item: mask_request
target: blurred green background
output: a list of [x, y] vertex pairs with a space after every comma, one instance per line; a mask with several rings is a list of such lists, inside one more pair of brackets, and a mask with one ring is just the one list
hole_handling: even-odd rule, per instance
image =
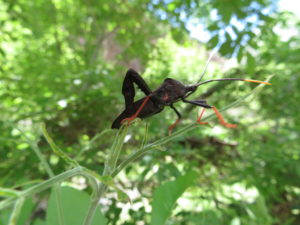
[[[44, 121], [54, 141], [70, 156], [77, 159], [79, 163], [99, 173], [103, 170], [105, 156], [113, 141], [116, 131], [110, 130], [90, 145], [89, 141], [104, 130], [109, 129], [114, 118], [123, 110], [124, 104], [121, 88], [126, 69], [132, 68], [140, 72], [151, 88], [156, 89], [166, 77], [175, 78], [187, 84], [194, 83], [199, 79], [212, 49], [217, 49], [203, 80], [226, 77], [237, 77], [264, 80], [273, 75], [270, 82], [274, 85], [264, 87], [257, 96], [223, 113], [227, 121], [239, 124], [237, 129], [222, 128], [216, 119], [211, 121], [212, 127], [200, 127], [162, 147], [165, 151], [152, 151], [129, 166], [116, 178], [116, 182], [132, 199], [132, 204], [117, 201], [111, 189], [102, 201], [102, 210], [109, 224], [149, 224], [154, 190], [163, 183], [175, 180], [193, 169], [197, 174], [196, 184], [192, 186], [179, 198], [166, 224], [226, 224], [237, 225], [300, 224], [300, 181], [299, 140], [300, 122], [299, 118], [300, 80], [300, 18], [280, 8], [277, 1], [265, 0], [92, 0], [33, 0], [0, 0], [0, 187], [22, 190], [49, 177], [31, 148], [33, 142], [39, 147], [56, 175], [66, 170], [66, 164], [53, 153], [40, 132], [39, 123]], [[151, 142], [167, 135], [167, 128], [177, 118], [172, 109], [167, 108], [163, 112], [130, 127], [121, 159], [138, 149], [143, 138], [146, 122], [149, 126], [148, 138]], [[204, 85], [189, 99], [206, 98], [209, 104], [222, 108], [250, 92], [257, 84], [239, 82], [221, 82]], [[31, 207], [21, 224], [41, 224], [45, 220], [49, 190], [32, 198]], [[186, 124], [194, 123], [199, 109], [180, 102], [175, 105], [182, 113], [185, 119], [175, 130]], [[77, 178], [65, 182], [65, 185], [82, 187], [88, 193], [92, 192], [85, 182]], [[8, 210], [0, 210], [0, 223], [4, 223]], [[142, 97], [142, 93], [137, 92], [137, 98]]]

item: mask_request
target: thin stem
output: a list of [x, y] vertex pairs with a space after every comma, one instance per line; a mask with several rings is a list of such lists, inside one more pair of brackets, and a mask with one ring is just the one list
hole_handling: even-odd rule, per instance
[[49, 144], [54, 153], [58, 155], [60, 157], [67, 163], [75, 167], [79, 166], [78, 162], [75, 160], [71, 158], [57, 146], [47, 131], [46, 127], [44, 123], [41, 124], [41, 129], [43, 134], [45, 138]]
[[98, 189], [97, 189], [96, 193], [93, 194], [89, 208], [84, 221], [83, 225], [90, 225], [92, 223], [94, 216], [94, 215], [99, 204], [99, 201], [102, 196], [104, 193], [106, 189], [106, 185], [104, 183], [100, 183], [102, 184], [98, 185]]
[[[44, 136], [54, 153], [55, 153], [63, 159], [68, 163], [75, 167], [79, 165], [76, 160], [72, 159], [59, 148], [52, 139], [47, 131], [46, 127], [44, 123], [41, 124], [41, 129]], [[61, 203], [61, 195], [60, 186], [58, 183], [55, 188], [55, 198], [58, 212], [58, 216], [59, 224], [61, 225], [65, 225], [64, 215]]]
[[94, 179], [93, 178], [89, 178], [90, 183], [93, 188], [93, 192], [92, 193], [90, 205], [88, 211], [84, 220], [83, 224], [90, 224], [92, 221], [93, 216], [95, 211], [92, 211], [92, 210], [94, 207], [97, 208], [93, 205], [98, 204], [98, 201], [95, 200], [98, 199], [99, 187], [99, 183]]
[[142, 149], [144, 147], [148, 140], [148, 127], [149, 127], [147, 122], [146, 121], [145, 130], [145, 131], [142, 143], [140, 148]]
[[58, 183], [57, 185], [56, 183], [55, 190], [55, 195], [57, 208], [59, 224], [61, 225], [65, 225], [64, 215], [62, 206], [61, 201], [61, 192], [60, 183]]
[[103, 135], [112, 131], [111, 129], [106, 129], [104, 130], [93, 137], [88, 143], [85, 147], [83, 147], [75, 157], [75, 159], [78, 159], [83, 153], [91, 148], [99, 138], [101, 138]]
[[3, 196], [8, 197], [18, 197], [20, 192], [16, 190], [13, 189], [3, 188], [0, 187], [0, 196], [3, 197]]
[[[51, 178], [41, 183], [31, 187], [19, 193], [18, 198], [24, 197], [25, 198], [33, 195], [43, 191], [57, 183], [61, 182], [67, 179], [76, 175], [84, 175], [82, 167], [76, 167], [76, 168], [69, 170]], [[1, 202], [0, 203], [0, 210], [5, 208], [11, 205], [15, 202], [16, 198], [17, 197], [14, 197], [10, 198]]]
[[212, 51], [207, 61], [203, 71], [199, 80], [197, 81], [200, 82], [201, 81], [207, 70], [209, 64], [212, 58], [215, 54], [217, 51], [217, 49], [216, 49]]
[[11, 225], [15, 225], [17, 224], [17, 220], [18, 218], [24, 203], [25, 198], [21, 197], [23, 198], [19, 198], [15, 203], [15, 205], [13, 211], [10, 216], [9, 223], [7, 224]]
[[99, 203], [99, 198], [97, 194], [94, 199], [93, 197], [91, 200], [91, 202], [89, 208], [84, 221], [83, 224], [85, 225], [89, 225], [91, 224], [94, 217], [95, 212]]
[[105, 167], [104, 169], [103, 176], [105, 176], [109, 174], [115, 169], [119, 155], [123, 145], [125, 137], [127, 133], [128, 127], [127, 125], [123, 125], [119, 130], [115, 138], [112, 146], [108, 154], [108, 156], [105, 163]]
[[[30, 186], [31, 184], [35, 184], [45, 181], [41, 179], [34, 179], [36, 180], [32, 180], [17, 184], [11, 187], [13, 189], [21, 188], [22, 186], [26, 186], [26, 185]], [[1, 188], [0, 191], [1, 193]]]
[[48, 163], [43, 155], [42, 155], [40, 150], [36, 143], [37, 142], [34, 142], [27, 136], [23, 130], [17, 127], [16, 127], [23, 135], [26, 140], [26, 142], [30, 145], [32, 149], [39, 159], [49, 176], [52, 177], [54, 176], [54, 174]]
[[[110, 150], [112, 151], [112, 154], [111, 163], [110, 167], [113, 169], [115, 169], [117, 162], [119, 158], [120, 153], [122, 149], [126, 135], [127, 135], [128, 127], [128, 126], [124, 125], [120, 130], [120, 134], [118, 138], [117, 139], [117, 144], [115, 148], [115, 149]], [[108, 174], [104, 174], [102, 175], [106, 175]]]
[[[21, 128], [17, 128], [23, 135], [27, 142], [31, 147], [41, 162], [48, 174], [51, 178], [54, 177], [54, 174], [51, 168], [43, 155], [40, 150], [36, 143], [31, 140], [30, 139]], [[64, 222], [62, 208], [60, 199], [61, 199], [60, 195], [59, 186], [56, 187], [57, 191], [55, 192], [56, 200], [57, 207], [59, 211], [58, 216], [59, 214], [59, 217], [60, 225], [64, 225], [65, 224]], [[19, 201], [18, 199], [17, 203]]]
[[[117, 162], [127, 133], [128, 127], [127, 125], [123, 125], [118, 132], [114, 140], [112, 147], [109, 152], [105, 163], [105, 167], [103, 172], [103, 176], [105, 176], [110, 175], [112, 171], [116, 168]], [[85, 225], [89, 225], [91, 224], [94, 217], [94, 215], [99, 204], [99, 201], [105, 192], [107, 188], [107, 185], [102, 182], [99, 184], [99, 188], [96, 194], [92, 197], [88, 212], [86, 216], [83, 224]]]

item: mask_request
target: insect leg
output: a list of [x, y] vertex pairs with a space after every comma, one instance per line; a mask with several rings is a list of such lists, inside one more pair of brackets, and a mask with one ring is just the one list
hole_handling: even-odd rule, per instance
[[178, 117], [178, 118], [170, 127], [169, 125], [168, 131], [169, 136], [172, 132], [173, 128], [175, 128], [175, 127], [180, 121], [182, 117], [178, 110], [175, 108], [173, 104], [170, 105], [170, 106], [175, 112]]
[[134, 100], [135, 95], [134, 82], [138, 87], [138, 88], [142, 90], [145, 94], [147, 96], [152, 92], [144, 80], [135, 70], [131, 69], [130, 68], [127, 72], [123, 82], [122, 93], [124, 96], [125, 100], [125, 104], [126, 110], [131, 111], [132, 111], [132, 107]]
[[[144, 80], [135, 70], [131, 69], [130, 68], [127, 72], [123, 82], [122, 93], [124, 95], [125, 103], [125, 111], [128, 116], [128, 117], [123, 119], [120, 123], [122, 124], [126, 121], [127, 121], [129, 125], [139, 114], [146, 104], [150, 97], [151, 91], [150, 89]], [[137, 110], [135, 110], [134, 103], [135, 92], [134, 83], [145, 93], [146, 97], [140, 106]]]
[[206, 122], [202, 122], [201, 119], [205, 111], [205, 108], [211, 108], [213, 107], [207, 104], [206, 100], [195, 100], [191, 101], [184, 99], [182, 99], [183, 101], [184, 102], [199, 106], [203, 107], [202, 111], [198, 117], [197, 119], [197, 123], [200, 125], [207, 125], [210, 123]]
[[[191, 101], [183, 99], [183, 101], [188, 103], [192, 104], [206, 108], [212, 108], [214, 111], [219, 120], [222, 125], [228, 128], [235, 128], [238, 126], [235, 124], [231, 124], [226, 122], [219, 111], [216, 108], [216, 107], [208, 105], [209, 104], [203, 103], [202, 102], [206, 100], [197, 100]], [[199, 117], [197, 121], [199, 123], [204, 112], [203, 110]]]
[[197, 100], [189, 101], [191, 100], [182, 99], [182, 101], [188, 103], [199, 106], [206, 108], [211, 108], [213, 107], [207, 104], [206, 100]]
[[151, 96], [147, 96], [147, 98], [146, 96], [142, 103], [139, 107], [137, 111], [131, 116], [122, 120], [121, 123], [122, 124], [126, 121], [127, 121], [129, 125], [130, 125], [133, 120], [137, 117], [138, 117], [139, 114], [146, 104], [150, 97]]
[[212, 108], [219, 119], [220, 123], [224, 126], [228, 128], [235, 128], [238, 126], [235, 124], [231, 124], [226, 122], [218, 110], [214, 107], [212, 107]]
[[197, 123], [200, 125], [206, 125], [210, 123], [207, 122], [202, 122], [201, 119], [205, 111], [205, 108], [203, 108], [200, 114], [197, 119]]

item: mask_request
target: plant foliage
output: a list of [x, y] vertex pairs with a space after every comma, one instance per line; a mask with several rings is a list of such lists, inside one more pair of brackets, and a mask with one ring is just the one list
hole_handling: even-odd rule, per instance
[[[296, 15], [278, 8], [277, 1], [265, 0], [190, 0], [184, 1], [172, 0], [132, 1], [110, 0], [84, 0], [53, 1], [0, 0], [0, 221], [0, 225], [91, 224], [232, 224], [284, 224], [300, 224], [300, 161], [299, 143], [300, 123], [299, 117], [300, 81], [300, 22]], [[216, 52], [203, 79], [235, 77], [263, 80], [271, 79], [272, 87], [241, 82], [229, 82], [211, 83], [201, 87], [191, 98], [203, 98], [222, 111], [226, 120], [239, 125], [236, 129], [226, 129], [218, 125], [217, 119], [207, 110], [204, 119], [210, 122], [210, 127], [195, 124], [198, 109], [180, 102], [175, 104], [185, 117], [171, 135], [167, 135], [167, 128], [177, 118], [173, 111], [168, 109], [144, 121], [138, 121], [129, 127], [124, 127], [119, 131], [109, 129], [112, 122], [125, 105], [121, 90], [124, 73], [129, 67], [138, 70], [153, 90], [167, 77], [175, 78], [186, 84], [197, 82], [213, 48]], [[190, 37], [194, 31], [200, 33], [202, 42]], [[138, 90], [136, 98], [142, 97]]]

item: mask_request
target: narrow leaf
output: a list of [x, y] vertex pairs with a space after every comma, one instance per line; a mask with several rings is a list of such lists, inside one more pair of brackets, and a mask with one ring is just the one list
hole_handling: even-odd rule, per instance
[[249, 53], [247, 53], [247, 70], [249, 74], [252, 74], [254, 72], [255, 68], [255, 60], [253, 56]]
[[238, 51], [237, 58], [237, 59], [240, 64], [244, 53], [244, 47], [242, 46], [241, 45]]
[[171, 181], [161, 185], [161, 186], [157, 188], [154, 194], [154, 197], [152, 205], [152, 210], [151, 225], [163, 225], [167, 219], [171, 214], [172, 210], [174, 207], [177, 200], [184, 192], [184, 191], [194, 183], [196, 176], [197, 178], [197, 173], [190, 171], [185, 175], [178, 178], [174, 181]]
[[[80, 191], [69, 187], [62, 187], [61, 190], [62, 199], [61, 200], [62, 206], [62, 210], [64, 214], [64, 218], [67, 225], [82, 225], [90, 203], [90, 196], [86, 193], [84, 191]], [[49, 200], [48, 205], [46, 219], [48, 225], [59, 224], [58, 217], [58, 211], [56, 206], [55, 197], [55, 189], [53, 189]], [[101, 212], [99, 206], [96, 211], [95, 215], [93, 219], [92, 225], [103, 225], [108, 223], [105, 218]]]
[[217, 34], [215, 35], [210, 39], [208, 43], [208, 47], [211, 49], [215, 48], [218, 44], [219, 42], [219, 35]]

